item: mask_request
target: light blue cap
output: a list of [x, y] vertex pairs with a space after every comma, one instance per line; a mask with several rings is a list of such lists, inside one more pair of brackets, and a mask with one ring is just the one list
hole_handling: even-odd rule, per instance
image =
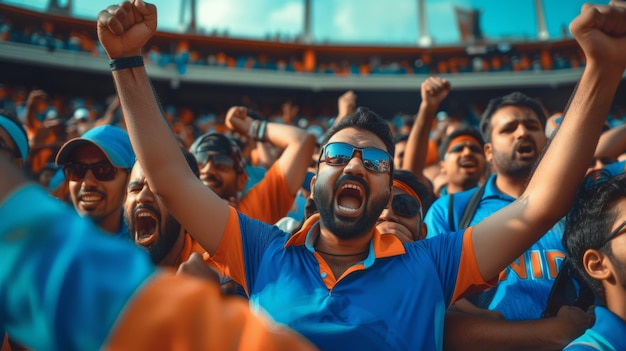
[[29, 147], [28, 146], [28, 140], [25, 132], [23, 128], [14, 121], [3, 115], [0, 115], [0, 127], [6, 131], [13, 141], [18, 149], [18, 150], [23, 161], [26, 162], [28, 154]]
[[82, 137], [71, 139], [62, 146], [57, 155], [56, 160], [57, 165], [63, 165], [70, 162], [72, 154], [77, 147], [90, 143], [95, 145], [101, 149], [113, 165], [119, 168], [123, 168], [128, 169], [132, 168], [135, 162], [135, 155], [130, 142], [127, 132], [120, 128], [109, 125], [95, 127], [84, 134], [83, 133]]

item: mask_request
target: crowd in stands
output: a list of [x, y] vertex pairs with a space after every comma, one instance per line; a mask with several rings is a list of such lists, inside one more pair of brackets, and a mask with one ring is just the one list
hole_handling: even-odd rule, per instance
[[[341, 76], [354, 75], [370, 75], [455, 74], [460, 73], [544, 71], [577, 68], [584, 66], [584, 59], [578, 47], [574, 44], [563, 46], [546, 45], [531, 49], [521, 49], [510, 43], [483, 44], [471, 46], [464, 51], [460, 46], [456, 53], [441, 54], [425, 49], [417, 49], [413, 58], [395, 58], [387, 53], [384, 57], [374, 56], [352, 55], [351, 59], [315, 58], [315, 45], [305, 50], [293, 49], [294, 53], [288, 56], [266, 52], [248, 54], [244, 43], [240, 50], [222, 50], [213, 44], [190, 44], [183, 34], [175, 36], [170, 42], [150, 45], [146, 50], [145, 55], [149, 62], [160, 67], [175, 66], [180, 74], [185, 74], [189, 65], [249, 70], [253, 69], [292, 72], [308, 72]], [[94, 55], [105, 55], [102, 49], [91, 33], [76, 30], [66, 31], [55, 30], [55, 23], [49, 20], [37, 21], [27, 25], [11, 20], [10, 15], [0, 16], [0, 41], [9, 41], [46, 47], [49, 51], [64, 50], [79, 52], [88, 52]]]
[[[356, 349], [379, 350], [625, 350], [626, 314], [623, 309], [626, 263], [626, 109], [613, 101], [626, 65], [626, 2], [585, 6], [570, 27], [587, 58], [580, 82], [562, 112], [547, 111], [538, 100], [516, 91], [489, 97], [486, 106], [465, 115], [457, 111], [440, 110], [455, 82], [432, 74], [421, 83], [416, 115], [383, 119], [351, 90], [337, 97], [336, 115], [302, 119], [298, 105], [286, 100], [279, 111], [256, 110], [249, 106], [231, 106], [225, 111], [200, 117], [186, 106], [161, 106], [139, 54], [156, 31], [156, 6], [137, 0], [113, 6], [98, 15], [98, 46], [110, 59], [116, 94], [104, 101], [0, 83], [0, 251], [3, 257], [0, 272], [0, 350], [147, 349], [332, 350]], [[54, 35], [41, 34], [33, 44], [54, 43]], [[191, 52], [181, 41], [179, 52]]]

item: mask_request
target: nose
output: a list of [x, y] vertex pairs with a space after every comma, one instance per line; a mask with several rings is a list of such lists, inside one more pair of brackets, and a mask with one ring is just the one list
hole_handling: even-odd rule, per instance
[[355, 150], [350, 160], [344, 168], [344, 173], [363, 177], [365, 176], [366, 170], [362, 160], [362, 155], [361, 151]]
[[517, 128], [516, 130], [517, 138], [523, 138], [529, 135], [529, 129], [522, 123], [520, 123]]
[[154, 201], [154, 195], [151, 190], [147, 182], [145, 182], [144, 185], [141, 190], [137, 195], [136, 200], [137, 203], [143, 203], [141, 204], [149, 203], [153, 203]]
[[86, 172], [84, 177], [82, 181], [84, 187], [86, 188], [90, 188], [95, 187], [95, 186], [98, 182], [98, 181], [95, 177], [91, 169], [88, 169]]

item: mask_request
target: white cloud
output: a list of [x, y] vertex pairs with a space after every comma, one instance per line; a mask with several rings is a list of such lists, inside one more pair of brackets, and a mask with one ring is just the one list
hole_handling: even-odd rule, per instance
[[284, 31], [291, 31], [295, 29], [301, 29], [303, 25], [304, 11], [304, 7], [302, 2], [291, 2], [286, 4], [281, 8], [269, 13], [268, 17], [271, 26], [273, 27], [280, 28]]

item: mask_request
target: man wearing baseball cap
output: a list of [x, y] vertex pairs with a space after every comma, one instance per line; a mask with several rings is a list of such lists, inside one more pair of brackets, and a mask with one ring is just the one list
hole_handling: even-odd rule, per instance
[[118, 237], [128, 240], [128, 231], [122, 216], [127, 184], [129, 173], [135, 161], [135, 156], [127, 132], [117, 127], [106, 125], [91, 129], [79, 138], [71, 139], [62, 146], [57, 155], [56, 164], [63, 168], [66, 179], [69, 183], [70, 198], [77, 212], [82, 216], [90, 217], [101, 229]]

